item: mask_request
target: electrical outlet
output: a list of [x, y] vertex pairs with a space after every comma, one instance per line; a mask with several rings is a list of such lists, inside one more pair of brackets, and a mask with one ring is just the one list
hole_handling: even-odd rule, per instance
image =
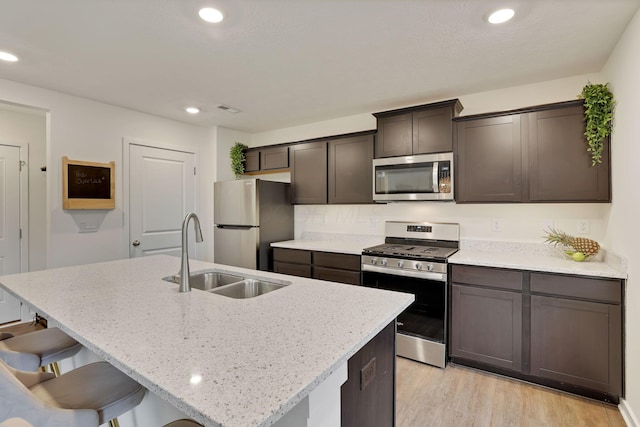
[[360, 390], [363, 390], [372, 382], [376, 375], [376, 358], [374, 357], [361, 369], [360, 376]]
[[502, 219], [492, 219], [491, 222], [491, 228], [492, 232], [502, 232]]
[[584, 219], [580, 220], [578, 220], [576, 224], [576, 232], [579, 234], [589, 234], [590, 230], [590, 225], [588, 220]]

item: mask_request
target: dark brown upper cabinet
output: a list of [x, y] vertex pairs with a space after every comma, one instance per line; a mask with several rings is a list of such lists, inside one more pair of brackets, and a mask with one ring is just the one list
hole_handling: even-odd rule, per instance
[[456, 157], [456, 201], [460, 203], [477, 202], [606, 202], [611, 201], [609, 139], [606, 140], [601, 164], [593, 167], [585, 136], [584, 109], [581, 100], [577, 100], [497, 113], [456, 118], [456, 132], [454, 150]]
[[328, 141], [320, 141], [292, 145], [290, 152], [292, 204], [327, 204], [327, 153]]
[[588, 145], [585, 136], [584, 109], [580, 100], [571, 105], [559, 108], [529, 113], [529, 200], [533, 202], [610, 201], [609, 138], [605, 142], [601, 164], [592, 167], [591, 153], [586, 150]]
[[462, 108], [462, 106], [458, 99], [389, 111], [374, 114], [377, 120], [377, 131], [375, 147], [375, 157], [378, 158], [453, 151], [453, 129], [452, 118], [457, 117]]
[[245, 152], [245, 171], [246, 173], [277, 170], [289, 168], [289, 146], [278, 146], [276, 147], [262, 147], [250, 149]]
[[373, 131], [367, 131], [362, 133], [351, 134], [328, 138], [312, 142], [294, 144], [290, 146], [290, 154], [292, 197], [292, 204], [349, 204], [372, 203], [372, 189]]
[[373, 203], [372, 194], [372, 164], [374, 151], [373, 134], [337, 139], [329, 141], [328, 146], [328, 203], [332, 204]]
[[457, 141], [455, 170], [457, 174], [455, 190], [456, 194], [455, 198], [457, 202], [519, 202], [522, 198], [522, 157], [521, 152], [522, 142], [521, 115], [500, 116], [502, 117], [483, 118], [457, 123]]
[[250, 149], [245, 152], [245, 170], [244, 168], [245, 173], [256, 172], [260, 170], [260, 153], [259, 149]]

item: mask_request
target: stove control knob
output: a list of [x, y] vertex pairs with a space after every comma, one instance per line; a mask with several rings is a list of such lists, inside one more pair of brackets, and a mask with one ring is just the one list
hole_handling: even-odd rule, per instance
[[415, 268], [418, 270], [422, 270], [423, 267], [421, 263], [416, 263]]
[[383, 259], [380, 261], [380, 265], [385, 266], [387, 265], [387, 259]]
[[377, 263], [377, 258], [371, 258], [371, 264], [376, 265]]
[[397, 267], [401, 268], [402, 267], [404, 266], [404, 262], [403, 260], [399, 260], [397, 263]]
[[433, 264], [428, 264], [427, 266], [427, 270], [430, 271], [434, 270], [433, 269]]

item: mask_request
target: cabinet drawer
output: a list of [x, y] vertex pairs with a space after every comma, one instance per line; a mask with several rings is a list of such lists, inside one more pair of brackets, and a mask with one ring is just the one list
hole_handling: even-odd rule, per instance
[[617, 279], [591, 278], [538, 273], [531, 273], [531, 290], [532, 292], [599, 301], [609, 303], [620, 304], [622, 299], [622, 295], [621, 281]]
[[341, 254], [325, 252], [313, 252], [313, 262], [314, 266], [327, 267], [348, 270], [360, 271], [361, 265], [361, 258], [359, 255]]
[[274, 261], [279, 261], [289, 263], [307, 264], [311, 264], [311, 251], [293, 249], [281, 248], [274, 248]]
[[331, 281], [350, 284], [356, 285], [360, 285], [360, 272], [341, 270], [329, 268], [317, 267], [313, 267], [313, 278], [315, 279]]
[[514, 290], [523, 290], [523, 273], [519, 271], [461, 265], [452, 265], [452, 282], [487, 287]]
[[311, 266], [302, 264], [294, 264], [279, 262], [274, 262], [274, 272], [276, 273], [292, 275], [302, 277], [311, 278]]

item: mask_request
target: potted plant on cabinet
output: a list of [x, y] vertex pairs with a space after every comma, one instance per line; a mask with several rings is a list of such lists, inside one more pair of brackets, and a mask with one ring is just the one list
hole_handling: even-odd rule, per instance
[[604, 145], [604, 139], [610, 135], [612, 130], [614, 101], [613, 95], [609, 89], [608, 84], [593, 84], [589, 83], [583, 87], [583, 92], [578, 96], [584, 100], [586, 128], [585, 134], [589, 146], [586, 151], [591, 152], [592, 160], [592, 167], [602, 162], [602, 153]]
[[236, 142], [232, 147], [230, 151], [231, 167], [233, 173], [236, 179], [240, 178], [240, 176], [244, 173], [245, 167], [245, 157], [244, 152], [248, 147], [242, 143]]

